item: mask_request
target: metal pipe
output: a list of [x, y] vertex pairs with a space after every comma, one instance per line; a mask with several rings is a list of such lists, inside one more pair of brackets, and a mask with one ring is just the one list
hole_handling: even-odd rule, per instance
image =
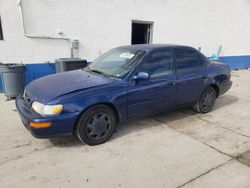
[[221, 52], [222, 46], [223, 45], [220, 45], [217, 51], [217, 57], [219, 58]]
[[21, 21], [23, 29], [24, 35], [29, 38], [33, 38], [44, 39], [54, 39], [65, 40], [70, 41], [71, 39], [67, 37], [53, 37], [49, 36], [35, 35], [31, 35], [26, 32], [25, 23], [24, 24], [24, 19], [22, 0], [18, 0], [18, 5], [21, 17]]

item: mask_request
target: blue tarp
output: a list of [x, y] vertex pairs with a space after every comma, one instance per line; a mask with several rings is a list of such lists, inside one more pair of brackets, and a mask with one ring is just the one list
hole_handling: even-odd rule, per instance
[[[54, 74], [56, 72], [55, 69], [55, 64], [53, 63], [38, 63], [34, 64], [26, 64], [25, 67], [26, 67], [25, 74], [25, 80], [26, 84], [27, 84], [32, 81], [39, 78], [47, 75]], [[3, 90], [1, 78], [0, 79], [0, 92], [4, 91]]]

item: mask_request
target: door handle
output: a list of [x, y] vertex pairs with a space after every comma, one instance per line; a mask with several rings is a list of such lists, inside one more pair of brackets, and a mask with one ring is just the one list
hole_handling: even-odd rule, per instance
[[174, 86], [175, 84], [175, 82], [167, 82], [167, 86]]

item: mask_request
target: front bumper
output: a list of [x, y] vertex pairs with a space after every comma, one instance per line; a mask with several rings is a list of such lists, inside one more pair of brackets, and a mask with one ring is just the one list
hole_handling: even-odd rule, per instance
[[[60, 135], [68, 134], [72, 134], [76, 120], [79, 114], [80, 113], [61, 114], [54, 116], [42, 116], [38, 114], [31, 109], [31, 107], [26, 106], [20, 96], [16, 98], [16, 105], [18, 113], [21, 119], [23, 124], [30, 132], [34, 137], [41, 138], [47, 138]], [[52, 124], [50, 127], [46, 128], [34, 128], [30, 126], [30, 122], [35, 122], [39, 123], [46, 122], [51, 122]]]
[[219, 92], [220, 90], [219, 95], [221, 95], [227, 92], [232, 86], [232, 81], [227, 81], [229, 82], [221, 83], [219, 86]]

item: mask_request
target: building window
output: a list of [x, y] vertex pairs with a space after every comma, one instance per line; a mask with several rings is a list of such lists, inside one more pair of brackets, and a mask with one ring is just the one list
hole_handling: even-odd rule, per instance
[[136, 21], [132, 20], [132, 35], [131, 44], [148, 44], [152, 43], [152, 34], [153, 22], [141, 21]]
[[0, 40], [3, 40], [3, 34], [2, 30], [1, 17], [0, 18]]

